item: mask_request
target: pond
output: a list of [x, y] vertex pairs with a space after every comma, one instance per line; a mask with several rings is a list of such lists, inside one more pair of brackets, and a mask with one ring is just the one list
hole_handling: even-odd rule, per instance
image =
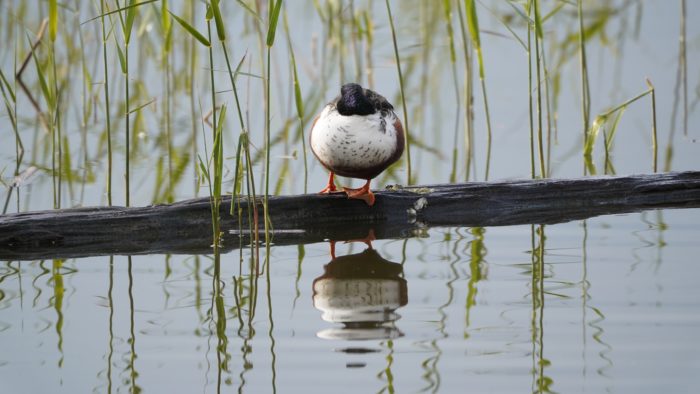
[[[246, 193], [253, 181], [260, 196], [265, 190], [265, 169], [269, 168], [269, 194], [294, 195], [323, 189], [328, 175], [303, 145], [311, 122], [344, 82], [357, 81], [388, 97], [408, 130], [411, 153], [372, 182], [374, 190], [389, 184], [421, 184], [698, 170], [700, 26], [685, 21], [700, 11], [694, 2], [582, 1], [587, 80], [582, 77], [577, 2], [532, 2], [541, 20], [540, 65], [534, 55], [528, 68], [526, 4], [506, 1], [413, 1], [286, 1], [267, 65], [268, 2], [222, 2], [228, 52], [224, 54], [211, 21], [212, 65], [207, 51], [164, 7], [206, 35], [205, 5], [201, 2], [151, 2], [136, 7], [130, 46], [123, 41], [127, 10], [98, 17], [115, 9], [116, 2], [59, 2], [55, 42], [50, 23], [31, 57], [28, 53], [53, 2], [29, 5], [19, 1], [0, 3], [0, 66], [4, 80], [0, 160], [6, 213], [89, 206], [143, 206], [208, 196], [214, 174], [212, 122], [222, 124], [222, 194]], [[699, 267], [700, 208], [644, 211], [543, 225], [429, 227], [387, 239], [342, 239], [287, 245], [232, 245], [228, 233], [222, 253], [191, 254], [143, 252], [131, 256], [91, 250], [77, 258], [49, 252], [40, 259], [7, 259], [7, 245], [0, 245], [0, 391], [11, 393], [62, 392], [559, 392], [696, 392], [700, 387], [700, 306]], [[486, 110], [475, 46], [482, 47], [488, 106]], [[227, 56], [236, 74], [241, 122], [227, 69]], [[468, 11], [474, 4], [481, 40], [475, 43]], [[405, 108], [401, 100], [396, 55], [401, 58]], [[22, 78], [26, 91], [13, 76], [29, 58]], [[298, 76], [303, 109], [295, 97], [294, 74]], [[590, 89], [588, 117], [582, 89], [582, 83]], [[359, 181], [341, 177], [338, 184], [359, 186]], [[212, 119], [212, 90], [219, 109]], [[122, 72], [128, 51], [129, 76]]]

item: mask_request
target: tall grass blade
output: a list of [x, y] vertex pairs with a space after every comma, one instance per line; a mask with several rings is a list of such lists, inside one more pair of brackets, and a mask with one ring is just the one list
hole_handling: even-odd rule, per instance
[[302, 147], [304, 170], [304, 193], [307, 193], [308, 179], [308, 167], [304, 120], [304, 103], [300, 85], [297, 67], [296, 60], [289, 30], [289, 26], [286, 11], [284, 17], [284, 23], [287, 39], [288, 49], [290, 54], [290, 58], [292, 70], [295, 104], [297, 115], [299, 121]]
[[399, 53], [396, 32], [395, 28], [389, 0], [385, 0], [392, 38], [399, 82], [404, 121], [403, 126], [405, 134], [407, 167], [407, 183], [408, 185], [412, 184], [411, 155], [411, 135], [408, 120], [408, 112], [406, 102], [404, 84], [404, 80], [401, 67], [401, 61]]
[[214, 174], [214, 185], [213, 190], [215, 199], [220, 200], [222, 189], [223, 167], [223, 128], [225, 123], [226, 109], [226, 105], [222, 105], [220, 110], [213, 148]]
[[681, 77], [683, 89], [683, 125], [684, 135], [688, 136], [688, 89], [687, 66], [687, 43], [686, 45], [687, 38], [686, 23], [687, 15], [686, 0], [681, 0], [681, 16], [680, 27], [681, 31], [680, 38], [680, 51], [679, 55], [681, 66]]
[[[123, 72], [125, 76], [125, 111], [124, 115], [125, 123], [125, 205], [130, 207], [130, 165], [131, 153], [130, 136], [131, 132], [130, 117], [130, 88], [129, 65], [129, 47], [132, 29], [136, 11], [137, 3], [133, 0], [129, 0], [128, 4], [123, 10], [118, 13], [120, 20], [124, 41], [124, 50], [121, 54], [121, 48], [117, 42], [117, 47]], [[117, 5], [119, 8], [119, 3], [117, 0]], [[125, 11], [126, 16], [122, 15]]]
[[236, 78], [239, 73], [245, 59], [246, 59], [246, 55], [243, 56], [239, 62], [235, 70], [232, 71], [230, 61], [226, 47], [225, 42], [221, 42], [223, 49], [231, 84], [237, 111], [239, 121], [242, 134], [246, 130], [245, 125], [243, 117], [243, 113], [241, 108], [240, 103], [236, 82], [235, 83]]
[[457, 1], [458, 10], [462, 43], [462, 48], [465, 61], [465, 78], [464, 93], [465, 109], [464, 132], [465, 164], [465, 181], [470, 180], [471, 167], [473, 156], [473, 133], [474, 119], [473, 102], [474, 92], [473, 82], [474, 78], [473, 65], [473, 57], [471, 56], [470, 43], [467, 32], [463, 8], [461, 1]]
[[[467, 24], [470, 35], [474, 48], [477, 52], [481, 51], [480, 37], [478, 21], [475, 2], [474, 0], [465, 0], [465, 10], [467, 18]], [[483, 79], [483, 59], [479, 54], [478, 60], [479, 64], [480, 75]]]
[[[275, 35], [282, 3], [282, 0], [275, 0], [274, 7], [269, 9], [268, 22], [268, 26], [266, 42], [267, 48], [266, 73], [266, 93], [265, 97], [266, 101], [265, 128], [265, 183], [264, 206], [264, 217], [266, 250], [266, 263], [269, 263], [270, 247], [271, 236], [270, 229], [269, 208], [268, 204], [269, 198], [269, 187], [270, 181], [269, 179], [271, 170], [270, 165], [271, 135], [271, 98], [270, 94], [271, 84], [271, 49], [274, 43]], [[272, 5], [272, 0], [268, 3]]]
[[[238, 199], [242, 192], [243, 188], [243, 170], [244, 172], [243, 165], [244, 167], [242, 152], [245, 135], [245, 133], [241, 133], [238, 139], [237, 148], [235, 157], [235, 161], [234, 178], [232, 189], [232, 200], [230, 207], [229, 213], [232, 217], [234, 214], [234, 206], [238, 205], [239, 199]], [[240, 219], [240, 209], [239, 212], [239, 226], [241, 222]]]
[[658, 154], [657, 131], [656, 108], [656, 104], [655, 89], [652, 83], [649, 79], [646, 79], [647, 86], [649, 87], [649, 91], [651, 96], [652, 116], [652, 147], [653, 151], [652, 162], [653, 172], [657, 172], [658, 166]]
[[125, 41], [126, 45], [129, 45], [134, 21], [136, 12], [136, 7], [135, 0], [129, 0], [129, 2], [126, 11], [125, 34]]
[[263, 21], [260, 15], [252, 8], [245, 2], [242, 0], [236, 0], [239, 5], [252, 16], [256, 19], [256, 21], [262, 24], [264, 22]]
[[[107, 158], [108, 162], [107, 185], [107, 195], [108, 205], [112, 206], [112, 170], [113, 160], [112, 154], [111, 119], [110, 112], [111, 114], [109, 87], [109, 79], [107, 55], [107, 46], [108, 36], [106, 31], [104, 16], [101, 17], [102, 43], [103, 65], [104, 91], [107, 137]], [[100, 0], [100, 11], [102, 15], [104, 15], [105, 0]], [[120, 64], [122, 64], [123, 56], [119, 56]], [[118, 44], [116, 48], [120, 48]], [[121, 55], [121, 51], [118, 53]]]
[[[652, 136], [654, 151], [654, 167], [656, 170], [656, 122], [654, 89], [650, 81], [647, 82], [649, 89], [611, 109], [597, 116], [587, 132], [587, 138], [583, 148], [584, 164], [587, 169], [594, 168], [591, 163], [594, 145], [598, 135], [600, 134], [601, 129], [605, 128], [612, 115], [624, 110], [631, 104], [647, 95], [652, 95], [652, 114], [653, 118], [652, 131]], [[613, 132], [611, 132], [606, 143], [606, 152], [612, 142]], [[612, 131], [616, 131], [621, 115], [615, 118]]]
[[608, 134], [608, 140], [605, 147], [607, 152], [612, 150], [612, 143], [615, 135], [616, 135], [619, 123], [627, 107], [623, 107], [615, 113], [615, 117], [611, 123]]
[[58, 26], [58, 11], [57, 0], [49, 0], [49, 37], [51, 42], [55, 42], [57, 34]]
[[[127, 73], [127, 67], [126, 58], [124, 52], [119, 44], [117, 42], [116, 46], [120, 65], [122, 73], [125, 74]], [[116, 37], [115, 40], [116, 42]]]
[[53, 108], [55, 100], [53, 96], [53, 90], [49, 88], [45, 74], [44, 68], [43, 68], [36, 55], [35, 51], [32, 51], [31, 54], [35, 64], [37, 70], [37, 74], [41, 91], [47, 104], [51, 108]]
[[173, 13], [168, 11], [173, 18], [177, 21], [180, 26], [184, 28], [189, 34], [203, 45], [207, 47], [211, 47], [210, 40], [205, 37], [205, 36], [184, 20]]
[[[205, 44], [208, 48], [212, 106], [212, 121], [214, 145], [212, 151], [212, 155], [214, 163], [214, 182], [216, 183], [217, 175], [220, 176], [217, 172], [219, 158], [218, 153], [222, 146], [221, 136], [220, 131], [221, 129], [217, 120], [216, 89], [214, 74], [213, 49], [211, 45]], [[213, 241], [215, 256], [218, 252], [220, 237], [219, 211], [220, 189], [218, 195], [216, 186], [212, 184], [211, 177], [209, 177], [209, 187], [211, 202], [212, 228], [213, 228]], [[207, 14], [205, 17], [207, 21], [207, 38], [202, 37], [208, 44], [211, 39], [211, 20], [213, 15], [210, 7], [207, 7]], [[182, 24], [187, 30], [188, 23]], [[191, 34], [197, 31], [192, 28]]]
[[[534, 131], [534, 120], [533, 99], [532, 94], [533, 90], [532, 55], [532, 24], [530, 16], [532, 12], [532, 2], [528, 1], [526, 5], [527, 11], [527, 15], [524, 15], [524, 18], [527, 22], [528, 29], [527, 44], [528, 66], [528, 104], [529, 108], [528, 115], [529, 125], [530, 159], [531, 178], [535, 178], [536, 174], [535, 165]], [[518, 12], [520, 10], [514, 5], [508, 1]]]
[[219, 0], [212, 0], [210, 4], [211, 4], [211, 9], [214, 16], [215, 23], [218, 37], [220, 41], [225, 41], [226, 37], [224, 24], [221, 12], [219, 5]]
[[583, 0], [577, 0], [579, 31], [579, 44], [581, 83], [581, 100], [582, 110], [584, 142], [584, 152], [587, 145], [588, 147], [590, 116], [590, 91], [588, 73], [586, 54], [586, 45], [585, 47], [586, 38], [583, 20]]
[[544, 144], [543, 139], [542, 106], [542, 95], [541, 58], [540, 43], [543, 39], [542, 28], [542, 22], [540, 16], [538, 0], [534, 0], [533, 4], [535, 20], [535, 41], [536, 63], [537, 87], [537, 101], [538, 131], [538, 150], [540, 162], [540, 175], [543, 179], [547, 177], [545, 165], [545, 159], [543, 145]]
[[487, 128], [487, 153], [485, 173], [485, 180], [488, 180], [490, 168], [491, 149], [492, 137], [491, 125], [487, 93], [485, 82], [485, 73], [480, 36], [478, 18], [476, 10], [476, 5], [474, 0], [465, 0], [465, 9], [467, 20], [467, 25], [475, 52], [476, 51], [479, 68], [479, 75], [481, 84]]
[[4, 88], [10, 96], [11, 98], [11, 102], [16, 102], [16, 95], [14, 90], [12, 86], [8, 81], [5, 75], [0, 68], [0, 79], [2, 82], [4, 86]]
[[269, 22], [266, 41], [266, 46], [271, 47], [274, 43], [277, 26], [281, 9], [282, 0], [275, 0], [274, 7], [271, 11], [269, 18]]
[[[130, 9], [145, 5], [156, 2], [162, 0], [147, 0], [137, 3], [133, 3], [133, 1], [128, 5], [124, 7], [118, 7], [118, 8], [108, 12], [103, 12], [99, 15], [84, 21], [79, 24], [83, 25], [101, 18], [112, 15], [116, 14], [120, 14], [121, 18], [121, 12], [130, 10]], [[127, 27], [123, 23], [122, 28]]]
[[452, 151], [452, 163], [449, 182], [453, 183], [456, 182], [457, 173], [458, 147], [459, 121], [461, 105], [456, 63], [456, 53], [454, 41], [454, 31], [452, 23], [452, 4], [451, 0], [443, 0], [443, 13], [447, 30], [450, 55], [450, 59], [455, 96], [456, 108], [457, 108], [454, 129], [454, 137]]

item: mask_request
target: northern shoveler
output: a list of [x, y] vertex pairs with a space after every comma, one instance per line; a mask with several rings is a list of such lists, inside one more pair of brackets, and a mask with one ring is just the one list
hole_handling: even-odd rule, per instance
[[359, 84], [351, 83], [342, 86], [341, 95], [325, 106], [320, 115], [314, 120], [310, 134], [310, 147], [315, 156], [330, 173], [328, 184], [320, 193], [329, 193], [337, 191], [334, 181], [335, 175], [366, 180], [365, 185], [357, 189], [343, 187], [349, 198], [362, 199], [370, 206], [374, 205], [375, 198], [369, 187], [370, 181], [399, 159], [403, 153], [405, 140], [402, 124], [396, 115], [393, 106], [382, 96], [371, 90], [362, 88]]

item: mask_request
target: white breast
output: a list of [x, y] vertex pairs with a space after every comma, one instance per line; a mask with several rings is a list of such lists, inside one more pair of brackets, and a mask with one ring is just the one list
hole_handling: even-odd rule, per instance
[[355, 168], [359, 170], [363, 168], [372, 168], [389, 160], [396, 150], [397, 144], [397, 131], [393, 125], [397, 119], [394, 113], [390, 112], [383, 116], [378, 112], [372, 115], [362, 116], [358, 115], [344, 116], [339, 114], [333, 105], [327, 105], [312, 128], [310, 141], [312, 150], [316, 155], [329, 169], [340, 168]]

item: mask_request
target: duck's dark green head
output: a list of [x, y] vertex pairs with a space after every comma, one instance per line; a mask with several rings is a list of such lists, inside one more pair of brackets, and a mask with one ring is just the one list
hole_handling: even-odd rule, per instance
[[367, 96], [365, 90], [359, 84], [353, 83], [349, 83], [342, 86], [341, 91], [341, 95], [336, 104], [336, 108], [339, 113], [344, 116], [357, 115], [367, 115], [374, 114], [377, 110], [372, 102]]

